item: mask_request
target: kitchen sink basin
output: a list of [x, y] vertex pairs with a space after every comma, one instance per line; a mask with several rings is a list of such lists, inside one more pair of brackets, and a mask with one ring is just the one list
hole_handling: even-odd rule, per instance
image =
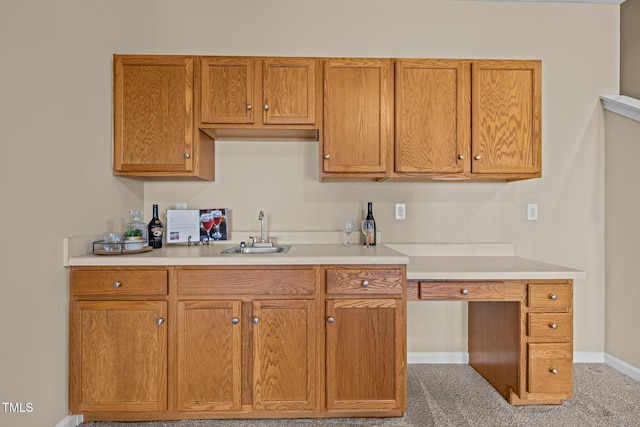
[[287, 253], [291, 248], [291, 246], [275, 246], [263, 247], [241, 246], [237, 246], [225, 250], [220, 253], [225, 254], [258, 254]]

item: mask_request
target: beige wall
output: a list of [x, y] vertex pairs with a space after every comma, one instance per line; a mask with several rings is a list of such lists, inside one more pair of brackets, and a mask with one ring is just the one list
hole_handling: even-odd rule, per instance
[[636, 161], [640, 155], [640, 123], [614, 113], [606, 112], [606, 146], [605, 155], [606, 161], [605, 236], [606, 291], [605, 296], [606, 327], [605, 352], [634, 366], [640, 367], [640, 342], [637, 338], [637, 321], [638, 306], [637, 302], [640, 298], [640, 269], [638, 269], [638, 243], [640, 239], [640, 227], [638, 227], [638, 216], [640, 212], [640, 194], [635, 186], [633, 173], [637, 168]]
[[620, 84], [620, 94], [640, 99], [640, 24], [640, 0], [626, 0], [620, 7], [620, 61], [621, 65]]
[[[0, 158], [2, 244], [0, 248], [0, 401], [34, 403], [31, 414], [9, 415], [0, 411], [0, 426], [53, 425], [66, 416], [67, 336], [67, 272], [62, 266], [62, 237], [91, 234], [122, 228], [129, 208], [159, 203], [162, 211], [180, 201], [195, 206], [226, 206], [232, 209], [235, 230], [254, 228], [258, 210], [267, 211], [270, 230], [334, 230], [344, 215], [359, 215], [363, 202], [372, 200], [384, 241], [471, 242], [514, 242], [519, 255], [585, 270], [589, 278], [575, 282], [575, 350], [586, 352], [604, 351], [604, 117], [598, 96], [618, 91], [618, 11], [617, 5], [366, 0], [309, 2], [296, 1], [156, 0], [93, 2], [74, 0], [24, 2], [15, 0], [0, 5], [0, 53], [4, 61], [0, 86], [0, 124], [3, 154]], [[317, 143], [217, 143], [217, 178], [214, 183], [146, 182], [111, 177], [111, 55], [115, 53], [502, 58], [538, 58], [543, 60], [543, 179], [506, 184], [440, 183], [318, 183], [317, 178]], [[409, 306], [409, 351], [466, 351], [464, 306], [449, 303], [431, 303]], [[391, 218], [395, 201], [406, 202], [408, 219], [398, 223]], [[527, 203], [539, 203], [540, 221], [527, 223], [524, 210]]]

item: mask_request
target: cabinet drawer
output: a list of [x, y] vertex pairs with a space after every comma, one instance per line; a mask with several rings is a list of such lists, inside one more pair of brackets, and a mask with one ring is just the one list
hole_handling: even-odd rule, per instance
[[528, 344], [528, 357], [529, 361], [528, 372], [528, 391], [531, 393], [566, 393], [571, 394], [573, 387], [573, 373], [572, 344]]
[[375, 294], [388, 295], [402, 295], [404, 276], [402, 270], [390, 269], [330, 269], [326, 271], [326, 293], [334, 295], [338, 294], [347, 295], [371, 295]]
[[476, 282], [460, 282], [456, 281], [446, 282], [441, 282], [421, 281], [419, 284], [419, 298], [430, 300], [501, 300], [505, 298], [505, 282]]
[[82, 296], [86, 295], [97, 296], [160, 296], [167, 295], [167, 271], [163, 269], [155, 270], [107, 270], [73, 271], [70, 278], [71, 290], [74, 296]]
[[569, 309], [572, 305], [572, 286], [566, 283], [564, 284], [529, 284], [528, 301], [529, 308], [550, 308]]
[[315, 269], [289, 269], [285, 268], [276, 270], [268, 269], [183, 269], [178, 271], [178, 295], [272, 295], [311, 296], [315, 295]]
[[572, 336], [572, 313], [528, 313], [528, 333], [529, 337], [554, 338], [563, 338], [570, 340]]

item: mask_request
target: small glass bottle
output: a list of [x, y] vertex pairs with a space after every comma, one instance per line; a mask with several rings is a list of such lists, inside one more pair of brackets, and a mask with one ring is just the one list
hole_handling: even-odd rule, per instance
[[[368, 202], [368, 211], [367, 215], [365, 219], [373, 221], [373, 232], [367, 234], [368, 244], [370, 246], [375, 246], [376, 244], [376, 225], [372, 210], [372, 202]], [[365, 244], [367, 243], [366, 241]]]
[[131, 220], [126, 226], [126, 230], [141, 230], [142, 232], [143, 240], [148, 240], [147, 238], [146, 227], [144, 223], [143, 223], [141, 219], [143, 215], [143, 210], [130, 210], [129, 215], [131, 216]]
[[158, 205], [153, 203], [153, 217], [149, 223], [148, 227], [149, 245], [155, 249], [162, 248], [164, 229], [163, 224], [159, 218], [158, 213]]

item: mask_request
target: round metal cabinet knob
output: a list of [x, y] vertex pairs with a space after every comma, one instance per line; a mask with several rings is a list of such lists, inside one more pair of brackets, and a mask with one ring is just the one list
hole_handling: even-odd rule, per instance
[[263, 108], [265, 109], [263, 110], [268, 110], [269, 109], [269, 105], [268, 104], [264, 104]]
[[122, 286], [122, 282], [120, 281], [116, 281], [113, 283], [113, 287], [116, 288], [120, 288]]
[[559, 297], [555, 294], [551, 294], [550, 293], [549, 298], [552, 300], [556, 301], [558, 298]]
[[481, 155], [477, 155], [473, 158], [476, 160], [481, 160], [482, 158], [482, 156]]
[[334, 323], [334, 319], [333, 317], [329, 317], [327, 320], [327, 322], [331, 324]]
[[463, 289], [462, 291], [461, 289], [461, 294], [464, 295], [468, 295], [469, 293], [468, 289]]
[[460, 154], [458, 157], [458, 159], [463, 160], [465, 159], [465, 155], [464, 154]]
[[253, 319], [253, 323], [256, 324], [260, 323], [259, 322], [259, 318], [255, 317]]
[[549, 372], [555, 375], [557, 375], [559, 373], [557, 369], [552, 367], [552, 368], [549, 369]]
[[164, 323], [164, 319], [162, 318], [158, 318], [156, 321], [157, 325], [162, 325]]
[[556, 323], [550, 323], [549, 326], [552, 329], [558, 329], [558, 324]]
[[235, 316], [232, 320], [232, 324], [237, 324], [239, 323], [239, 319], [236, 317]]
[[324, 153], [324, 158], [327, 159], [331, 158], [330, 157], [330, 154], [326, 153], [325, 155]]
[[190, 159], [190, 153], [184, 153], [184, 157], [188, 159], [189, 157]]
[[252, 104], [248, 103], [246, 106], [247, 111], [248, 110], [251, 110], [252, 108]]
[[363, 288], [364, 287], [368, 287], [369, 283], [368, 280], [364, 280], [362, 283]]

